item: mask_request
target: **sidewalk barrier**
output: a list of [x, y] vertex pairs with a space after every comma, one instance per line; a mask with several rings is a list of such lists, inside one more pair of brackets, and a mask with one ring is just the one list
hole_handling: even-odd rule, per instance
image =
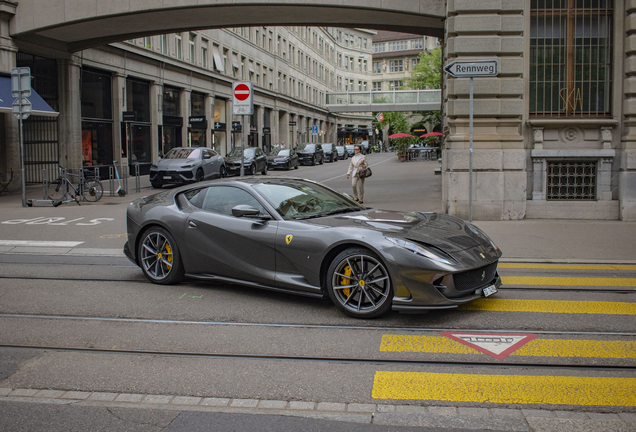
[[42, 188], [43, 196], [43, 200], [49, 199], [48, 198], [47, 194], [48, 190], [48, 185], [49, 183], [47, 173], [47, 169], [43, 167], [42, 173], [43, 185], [42, 183], [43, 190]]
[[115, 196], [114, 183], [114, 168], [111, 166], [109, 166], [109, 195], [110, 197], [114, 197]]
[[141, 189], [140, 182], [141, 182], [140, 177], [140, 172], [139, 163], [136, 163], [134, 164], [135, 168], [135, 192], [139, 193]]

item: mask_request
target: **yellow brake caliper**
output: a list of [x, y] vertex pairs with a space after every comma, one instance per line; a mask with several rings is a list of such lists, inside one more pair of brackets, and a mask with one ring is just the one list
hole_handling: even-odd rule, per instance
[[[170, 245], [167, 243], [166, 242], [165, 248], [167, 256], [167, 261], [170, 263], [172, 263], [173, 259], [172, 251]], [[171, 267], [171, 265], [167, 265], [168, 269], [168, 271]]]
[[[340, 281], [341, 285], [350, 285], [351, 283], [349, 278], [342, 277]], [[350, 267], [351, 266], [346, 266], [344, 270], [344, 274], [347, 276], [352, 276], [352, 271]], [[344, 295], [349, 298], [350, 292], [350, 288], [347, 288], [342, 290]]]

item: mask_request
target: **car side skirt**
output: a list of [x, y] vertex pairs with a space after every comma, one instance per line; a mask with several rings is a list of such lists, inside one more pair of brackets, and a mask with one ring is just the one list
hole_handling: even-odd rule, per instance
[[216, 282], [220, 282], [245, 286], [279, 292], [305, 296], [315, 298], [325, 298], [324, 294], [304, 291], [293, 290], [270, 286], [247, 281], [230, 278], [227, 278], [209, 274], [185, 274], [187, 278], [205, 281]]

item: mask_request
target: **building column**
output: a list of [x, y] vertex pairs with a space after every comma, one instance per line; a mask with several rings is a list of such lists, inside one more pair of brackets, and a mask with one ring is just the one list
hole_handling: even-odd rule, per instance
[[205, 100], [204, 105], [206, 109], [206, 128], [205, 137], [206, 147], [212, 148], [212, 138], [214, 127], [214, 103], [215, 99], [213, 94], [205, 94]]
[[[624, 221], [636, 221], [636, 10], [633, 0], [625, 3], [631, 5], [626, 12], [617, 10], [615, 16], [624, 18], [624, 44], [623, 75], [623, 129], [621, 138], [620, 147], [617, 152], [620, 156], [620, 165], [618, 175], [618, 198], [620, 202], [620, 219]], [[616, 53], [622, 52], [617, 49]], [[616, 64], [621, 60], [617, 59]]]
[[124, 90], [126, 83], [126, 76], [115, 72], [112, 76], [112, 87], [111, 92], [112, 96], [113, 118], [113, 159], [117, 161], [119, 174], [123, 175], [125, 163], [127, 165], [127, 158], [123, 158], [122, 147], [125, 147], [126, 143], [122, 143], [121, 128], [123, 117], [123, 113], [126, 109], [125, 91]]
[[261, 105], [257, 106], [255, 106], [255, 111], [257, 115], [257, 140], [256, 147], [259, 147], [265, 151], [267, 149], [263, 149], [262, 144], [263, 131], [264, 123], [264, 107]]
[[271, 130], [272, 136], [272, 145], [278, 143], [280, 144], [280, 109], [274, 109], [271, 111], [272, 115], [272, 119], [271, 123], [272, 131]]
[[159, 125], [163, 125], [163, 117], [162, 106], [160, 106], [160, 101], [163, 101], [163, 84], [156, 81], [150, 83], [149, 93], [150, 103], [151, 140], [151, 161], [154, 162], [159, 160], [159, 143], [163, 141], [163, 136], [159, 136]]
[[0, 1], [0, 72], [10, 74], [12, 69], [16, 66], [16, 54], [18, 50], [10, 35], [10, 21], [16, 12], [17, 4], [6, 2], [8, 1]]
[[[478, 220], [503, 220], [524, 219], [526, 212], [526, 192], [527, 188], [526, 159], [522, 119], [524, 111], [524, 18], [524, 1], [487, 3], [486, 2], [447, 2], [444, 56], [446, 60], [472, 60], [476, 58], [498, 59], [499, 65], [499, 77], [474, 78], [473, 166], [472, 217]], [[446, 84], [444, 92], [445, 132], [446, 138], [443, 159], [443, 208], [449, 214], [468, 219], [469, 207], [469, 78], [452, 78], [444, 74]]]
[[189, 124], [188, 118], [190, 114], [191, 110], [191, 90], [185, 89], [180, 89], [180, 115], [183, 119], [182, 134], [182, 147], [189, 147], [189, 136], [188, 132]]
[[59, 90], [59, 101], [60, 113], [58, 122], [59, 132], [60, 164], [68, 169], [78, 170], [82, 168], [82, 163], [81, 116], [80, 81], [81, 70], [80, 69], [80, 58], [73, 54], [69, 60], [58, 60]]

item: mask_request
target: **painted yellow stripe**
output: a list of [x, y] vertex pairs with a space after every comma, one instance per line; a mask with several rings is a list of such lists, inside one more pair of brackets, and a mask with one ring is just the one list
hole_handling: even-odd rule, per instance
[[[608, 358], [636, 358], [636, 341], [606, 341], [584, 340], [534, 339], [511, 354], [515, 356], [560, 357]], [[483, 355], [475, 349], [447, 337], [435, 336], [391, 335], [383, 335], [381, 340], [380, 351], [389, 352], [411, 352], [457, 354], [472, 354]]]
[[597, 278], [575, 277], [521, 277], [510, 276], [506, 277], [502, 277], [502, 283], [508, 285], [541, 285], [564, 286], [593, 286], [636, 287], [636, 278]]
[[483, 375], [378, 371], [375, 375], [372, 396], [375, 399], [424, 400], [463, 402], [522, 404], [619, 406], [636, 406], [636, 378], [605, 378], [550, 376], [492, 375]]
[[595, 301], [563, 301], [541, 300], [524, 300], [481, 298], [461, 306], [460, 309], [470, 310], [510, 312], [560, 313], [565, 314], [598, 314], [621, 315], [636, 315], [636, 303], [609, 302]]
[[503, 263], [499, 263], [497, 268], [518, 269], [557, 269], [580, 270], [602, 270], [625, 271], [636, 271], [636, 266], [630, 265], [587, 265], [565, 264], [525, 264]]

